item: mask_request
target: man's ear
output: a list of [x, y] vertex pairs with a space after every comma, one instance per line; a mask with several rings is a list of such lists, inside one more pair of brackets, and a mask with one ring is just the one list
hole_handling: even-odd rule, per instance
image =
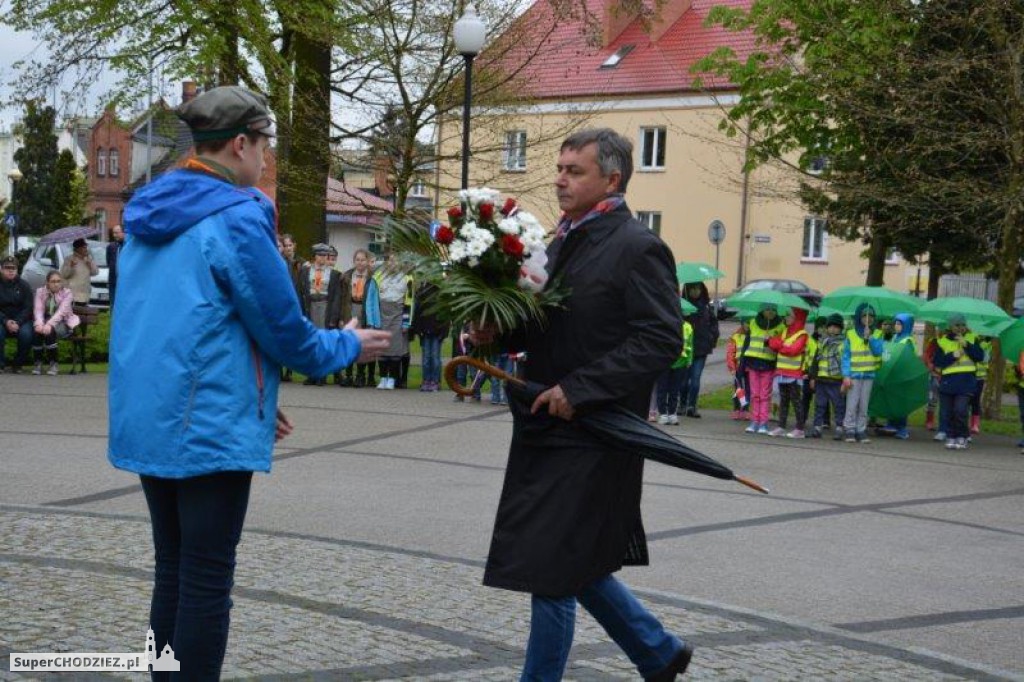
[[606, 190], [608, 194], [621, 192], [620, 185], [622, 177], [621, 171], [616, 170], [611, 171], [607, 177], [608, 183]]
[[246, 145], [251, 144], [245, 134], [239, 134], [232, 139], [231, 145], [234, 156], [241, 158], [243, 154]]

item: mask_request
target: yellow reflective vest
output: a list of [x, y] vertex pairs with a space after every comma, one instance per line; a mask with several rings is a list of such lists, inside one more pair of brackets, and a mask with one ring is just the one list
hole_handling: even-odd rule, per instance
[[770, 361], [775, 361], [777, 357], [777, 353], [766, 345], [769, 337], [778, 335], [784, 328], [780, 325], [767, 330], [760, 327], [755, 319], [750, 320], [749, 327], [749, 344], [743, 354], [743, 358], [755, 358]]
[[[793, 356], [788, 356], [780, 353], [777, 358], [776, 369], [788, 371], [801, 371], [804, 366], [804, 354]], [[809, 334], [805, 330], [801, 329], [792, 335], [784, 338], [784, 344], [787, 345], [793, 343], [802, 336], [808, 336], [808, 345], [810, 342]], [[804, 353], [806, 353], [807, 346], [805, 345]]]
[[[956, 359], [954, 363], [942, 369], [943, 376], [961, 373], [968, 373], [972, 374], [976, 373], [977, 369], [976, 363], [969, 357], [964, 348], [957, 341], [950, 339], [945, 336], [941, 336], [936, 340], [941, 351], [947, 354], [952, 354], [959, 350], [961, 353], [960, 357]], [[965, 342], [970, 343], [969, 339], [965, 337]]]
[[870, 343], [857, 334], [856, 329], [849, 329], [846, 333], [846, 338], [850, 346], [851, 357], [850, 358], [850, 370], [853, 374], [874, 372], [878, 370], [882, 362], [882, 357], [874, 355], [871, 350]]
[[976, 375], [979, 379], [986, 380], [991, 357], [991, 353], [993, 345], [992, 340], [985, 340], [975, 339], [984, 354], [984, 357], [982, 361], [976, 364], [977, 368]]

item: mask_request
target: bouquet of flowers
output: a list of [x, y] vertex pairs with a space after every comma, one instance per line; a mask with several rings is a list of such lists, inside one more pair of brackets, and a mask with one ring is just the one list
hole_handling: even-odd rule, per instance
[[501, 197], [498, 191], [487, 188], [472, 188], [460, 192], [461, 205], [448, 209], [449, 224], [434, 222], [427, 230], [423, 224], [406, 221], [388, 221], [386, 228], [391, 245], [412, 262], [414, 277], [435, 285], [437, 289], [428, 311], [451, 325], [471, 321], [481, 325], [491, 323], [504, 333], [530, 320], [543, 323], [545, 307], [559, 304], [566, 296], [554, 283], [547, 285], [546, 230], [532, 214], [522, 211], [514, 199]]

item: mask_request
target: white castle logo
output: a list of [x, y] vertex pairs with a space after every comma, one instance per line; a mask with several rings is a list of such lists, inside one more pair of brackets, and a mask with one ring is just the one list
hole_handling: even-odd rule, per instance
[[166, 644], [159, 656], [156, 655], [155, 642], [155, 635], [153, 630], [149, 629], [147, 634], [146, 647], [144, 655], [146, 664], [152, 672], [180, 672], [180, 662], [175, 658], [174, 653], [169, 644]]

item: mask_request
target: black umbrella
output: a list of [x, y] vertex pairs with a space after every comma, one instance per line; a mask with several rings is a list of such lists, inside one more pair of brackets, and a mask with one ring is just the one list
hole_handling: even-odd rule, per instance
[[[769, 490], [751, 479], [734, 474], [728, 467], [684, 444], [640, 417], [618, 405], [610, 405], [600, 410], [579, 415], [575, 421], [583, 428], [604, 443], [611, 443], [624, 449], [633, 450], [645, 458], [683, 469], [725, 480], [734, 480], [755, 490], [767, 494]], [[462, 386], [455, 379], [455, 368], [461, 364], [470, 365], [494, 377], [507, 382], [511, 408], [515, 414], [528, 414], [536, 397], [548, 388], [540, 384], [524, 381], [475, 358], [460, 356], [453, 359], [446, 367], [445, 376], [449, 385], [457, 394], [465, 396], [472, 395], [473, 389]]]

